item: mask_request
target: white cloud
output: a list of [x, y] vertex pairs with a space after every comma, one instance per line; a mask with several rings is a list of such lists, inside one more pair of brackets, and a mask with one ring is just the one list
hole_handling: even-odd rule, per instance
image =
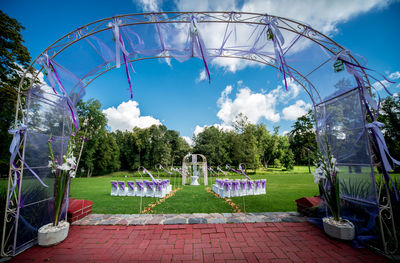
[[289, 134], [289, 131], [285, 130], [282, 132], [282, 136], [285, 136]]
[[395, 80], [400, 79], [400, 71], [396, 71], [396, 72], [391, 73], [389, 76], [390, 79]]
[[221, 93], [221, 97], [218, 99], [217, 104], [220, 109], [218, 113], [217, 112], [217, 117], [222, 120], [224, 124], [231, 125], [236, 116], [241, 113], [248, 117], [249, 121], [252, 123], [256, 123], [263, 117], [267, 120], [274, 122], [278, 122], [280, 119], [279, 113], [275, 113], [276, 97], [271, 93], [264, 94], [260, 93], [254, 93], [247, 87], [239, 89], [235, 99], [233, 100], [228, 97], [232, 90], [232, 86], [227, 86], [225, 90]]
[[186, 136], [182, 136], [182, 137], [189, 145], [193, 147], [194, 146], [194, 142], [190, 137]]
[[154, 12], [161, 11], [160, 9], [160, 5], [161, 1], [159, 0], [140, 0], [138, 1], [133, 1], [134, 3], [139, 4], [140, 7], [143, 11], [148, 12]]
[[237, 58], [216, 57], [212, 60], [212, 64], [222, 68], [226, 71], [234, 73], [243, 69], [247, 67], [263, 67], [266, 65], [253, 61], [245, 60]]
[[193, 133], [194, 136], [196, 136], [200, 133], [204, 131], [204, 129], [209, 127], [213, 126], [218, 129], [221, 130], [225, 131], [229, 131], [234, 130], [234, 127], [229, 125], [223, 124], [214, 124], [212, 125], [206, 125], [202, 126], [196, 125], [195, 129]]
[[386, 80], [383, 80], [379, 82], [378, 81], [372, 84], [373, 87], [378, 91], [383, 89], [383, 84], [387, 89], [391, 84], [390, 82]]
[[[228, 85], [221, 93], [221, 95], [217, 102], [217, 104], [220, 109], [217, 114], [217, 117], [222, 120], [223, 123], [227, 125], [231, 125], [235, 118], [239, 113], [243, 113], [248, 118], [251, 123], [257, 123], [262, 118], [274, 122], [280, 121], [280, 114], [276, 110], [276, 105], [280, 102], [287, 103], [298, 96], [302, 89], [302, 87], [293, 81], [288, 80], [288, 90], [286, 91], [284, 87], [280, 85], [276, 88], [268, 92], [262, 89], [261, 93], [257, 93], [253, 92], [247, 87], [240, 88], [237, 93], [235, 99], [232, 100], [229, 96], [232, 92], [232, 86]], [[242, 86], [244, 82], [240, 81], [240, 86]]]
[[154, 124], [157, 125], [161, 125], [160, 121], [150, 116], [140, 116], [140, 110], [136, 101], [126, 101], [128, 102], [123, 102], [116, 108], [114, 107], [108, 108], [102, 111], [105, 114], [108, 121], [108, 125], [112, 131], [119, 130], [124, 131], [126, 130], [131, 131], [134, 127], [145, 128], [149, 127]]
[[[330, 36], [338, 31], [337, 26], [348, 21], [358, 15], [374, 10], [388, 6], [392, 1], [388, 0], [355, 0], [351, 1], [345, 0], [321, 0], [317, 1], [313, 0], [305, 0], [301, 1], [295, 0], [248, 0], [241, 4], [241, 1], [230, 0], [224, 1], [204, 0], [200, 1], [194, 0], [175, 0], [176, 10], [183, 11], [222, 11], [233, 10], [245, 12], [265, 13], [277, 16], [281, 16], [302, 22], [323, 33]], [[213, 65], [219, 66], [230, 72], [234, 72], [250, 66], [265, 66], [264, 64], [240, 59], [217, 57], [212, 61]], [[217, 23], [203, 28], [201, 32], [206, 46], [217, 47], [221, 47], [221, 36], [223, 36], [225, 29], [225, 25]], [[248, 28], [242, 27], [237, 27], [237, 39], [243, 39], [248, 42]], [[291, 52], [302, 50], [310, 42], [299, 42]], [[282, 32], [288, 44], [293, 36], [286, 32]], [[227, 45], [231, 44], [228, 40]], [[235, 43], [240, 46], [241, 43]], [[184, 39], [187, 39], [185, 34]]]
[[207, 75], [205, 69], [203, 69], [200, 73], [198, 78], [196, 79], [196, 83], [200, 82], [207, 79]]
[[[387, 88], [394, 86], [392, 82], [391, 84], [388, 80], [382, 79], [384, 80], [377, 81], [371, 85], [373, 86], [371, 87], [375, 88], [376, 91], [379, 91], [383, 89], [383, 85]], [[394, 81], [398, 79], [400, 79], [400, 71], [396, 71], [391, 73], [389, 72], [387, 72], [388, 77], [387, 78]], [[397, 83], [396, 88], [400, 88], [400, 84], [398, 84]]]
[[390, 2], [390, 0], [354, 0], [350, 1], [346, 0], [337, 0], [333, 1], [329, 0], [321, 0], [317, 1], [313, 0], [305, 0], [301, 1], [293, 0], [283, 0], [279, 1], [269, 0], [251, 0], [249, 1], [245, 1], [240, 11], [245, 11], [263, 13], [290, 18], [307, 23], [317, 30], [329, 35], [330, 34], [337, 31], [337, 25], [347, 21], [356, 16], [367, 12], [371, 10], [387, 6]]
[[283, 118], [283, 119], [293, 121], [302, 116], [306, 114], [311, 107], [311, 104], [308, 104], [306, 103], [302, 100], [297, 100], [296, 103], [287, 107], [282, 110]]

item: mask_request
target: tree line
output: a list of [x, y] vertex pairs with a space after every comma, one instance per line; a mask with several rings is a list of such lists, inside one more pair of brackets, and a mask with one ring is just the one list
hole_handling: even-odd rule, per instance
[[78, 134], [75, 138], [76, 142], [75, 154], [80, 157], [78, 175], [84, 176], [99, 175], [120, 170], [127, 170], [134, 171], [141, 166], [152, 168], [159, 164], [166, 166], [180, 166], [185, 155], [189, 153], [199, 153], [205, 155], [209, 165], [214, 166], [229, 164], [236, 167], [243, 163], [247, 169], [256, 169], [262, 166], [266, 167], [271, 166], [284, 168], [290, 170], [296, 164], [307, 164], [309, 160], [313, 158], [316, 148], [315, 132], [313, 128], [311, 111], [297, 120], [292, 131], [287, 136], [279, 135], [279, 127], [274, 128], [273, 132], [269, 131], [264, 124], [251, 124], [245, 115], [239, 114], [234, 123], [233, 130], [226, 131], [213, 126], [207, 127], [194, 137], [194, 146], [190, 146], [175, 130], [170, 130], [163, 125], [154, 125], [144, 129], [135, 127], [130, 131], [121, 131], [111, 132], [107, 131], [107, 121], [105, 116], [101, 111], [101, 103], [96, 100], [90, 100], [86, 102], [80, 101], [77, 106], [77, 110], [82, 126]]
[[[101, 104], [97, 101], [91, 100], [87, 102], [79, 102], [77, 106], [82, 125], [81, 129], [76, 137], [76, 155], [81, 157], [78, 171], [81, 175], [102, 174], [119, 170], [133, 170], [140, 166], [151, 167], [159, 163], [163, 165], [180, 165], [184, 155], [190, 152], [204, 154], [207, 158], [210, 165], [222, 165], [229, 163], [234, 166], [244, 162], [249, 168], [256, 168], [262, 166], [282, 166], [289, 170], [294, 164], [305, 165], [313, 161], [316, 149], [315, 136], [311, 112], [301, 117], [294, 123], [292, 131], [285, 136], [279, 135], [279, 128], [275, 128], [271, 133], [263, 124], [249, 124], [245, 116], [238, 116], [234, 126], [234, 130], [225, 131], [212, 127], [206, 128], [194, 138], [195, 144], [193, 148], [182, 139], [177, 131], [169, 130], [164, 126], [154, 126], [144, 129], [135, 128], [131, 131], [119, 132], [108, 132], [107, 127], [107, 121], [101, 110]], [[14, 118], [18, 92], [18, 87], [22, 73], [28, 66], [31, 60], [30, 54], [24, 44], [21, 32], [24, 28], [19, 22], [0, 11], [0, 177], [8, 176], [10, 155], [8, 151], [12, 137], [7, 131], [14, 126]], [[390, 153], [395, 159], [400, 159], [400, 96], [386, 97], [381, 103], [379, 121], [385, 124], [383, 131]], [[21, 103], [24, 108], [25, 102], [25, 97], [21, 96]], [[27, 80], [22, 87], [27, 88], [28, 84]], [[87, 141], [78, 139], [82, 135]], [[396, 167], [397, 173], [400, 167]]]

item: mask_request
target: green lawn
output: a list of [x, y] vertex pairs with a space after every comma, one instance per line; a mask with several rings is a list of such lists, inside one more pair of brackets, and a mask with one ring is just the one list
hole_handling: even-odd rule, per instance
[[[249, 174], [252, 179], [267, 178], [267, 194], [255, 196], [237, 197], [232, 198], [233, 202], [240, 206], [242, 212], [262, 212], [285, 211], [296, 211], [296, 205], [294, 200], [306, 196], [313, 196], [318, 194], [317, 186], [313, 181], [313, 176], [309, 174], [307, 167], [295, 167], [294, 171], [282, 171], [278, 169], [259, 170], [256, 174]], [[140, 197], [122, 197], [110, 196], [110, 180], [124, 180], [139, 179], [136, 173], [118, 172], [109, 175], [97, 177], [85, 178], [73, 178], [71, 185], [71, 190], [70, 195], [78, 199], [87, 199], [94, 202], [92, 213], [120, 213], [124, 214], [137, 213], [140, 211]], [[163, 203], [153, 208], [154, 213], [196, 213], [233, 212], [232, 208], [222, 199], [218, 199], [205, 191], [205, 186], [192, 186], [186, 185], [172, 197], [168, 199]], [[181, 184], [181, 178], [177, 177], [171, 177], [170, 182], [178, 188]], [[157, 198], [147, 198], [142, 198], [142, 208], [148, 204], [157, 200]], [[209, 188], [217, 177], [209, 177]], [[228, 178], [243, 178], [245, 177], [231, 174]]]

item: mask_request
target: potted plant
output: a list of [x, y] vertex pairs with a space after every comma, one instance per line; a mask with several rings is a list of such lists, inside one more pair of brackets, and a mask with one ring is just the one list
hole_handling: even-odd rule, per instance
[[323, 224], [325, 233], [332, 237], [344, 240], [354, 240], [355, 232], [353, 223], [340, 217], [340, 207], [339, 184], [339, 177], [338, 175], [339, 171], [336, 160], [331, 153], [328, 140], [324, 140], [326, 141], [327, 156], [325, 158], [319, 150], [317, 156], [317, 167], [314, 173], [314, 181], [318, 184], [319, 190], [331, 212], [332, 216], [323, 218]]
[[42, 246], [49, 246], [57, 244], [63, 241], [67, 237], [69, 229], [69, 224], [66, 220], [61, 220], [62, 208], [68, 200], [66, 197], [71, 176], [75, 178], [76, 159], [73, 154], [74, 147], [72, 135], [69, 140], [66, 152], [60, 163], [54, 155], [51, 144], [53, 140], [51, 134], [48, 143], [50, 155], [49, 165], [48, 166], [52, 168], [52, 172], [55, 176], [54, 199], [54, 218], [53, 222], [43, 226], [38, 231], [38, 244]]

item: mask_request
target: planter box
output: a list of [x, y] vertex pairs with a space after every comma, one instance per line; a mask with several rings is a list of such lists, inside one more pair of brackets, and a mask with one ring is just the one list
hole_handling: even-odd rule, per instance
[[67, 216], [68, 220], [68, 222], [72, 223], [73, 222], [83, 218], [91, 213], [91, 209], [93, 204], [93, 202], [88, 200], [80, 200], [72, 199], [71, 197], [69, 204]]
[[347, 220], [341, 218], [341, 222], [337, 222], [333, 220], [333, 217], [326, 217], [324, 218], [323, 219], [323, 224], [325, 233], [332, 237], [343, 240], [353, 240], [355, 235], [355, 231], [353, 223]]
[[321, 198], [319, 196], [316, 196], [312, 197], [306, 197], [295, 200], [295, 201], [297, 204], [297, 211], [301, 214], [307, 216], [313, 217], [317, 216], [317, 210], [321, 202]]
[[38, 245], [46, 247], [55, 245], [65, 240], [68, 235], [69, 227], [69, 223], [65, 221], [60, 221], [58, 225], [53, 227], [53, 223], [48, 224], [41, 227], [38, 231]]

